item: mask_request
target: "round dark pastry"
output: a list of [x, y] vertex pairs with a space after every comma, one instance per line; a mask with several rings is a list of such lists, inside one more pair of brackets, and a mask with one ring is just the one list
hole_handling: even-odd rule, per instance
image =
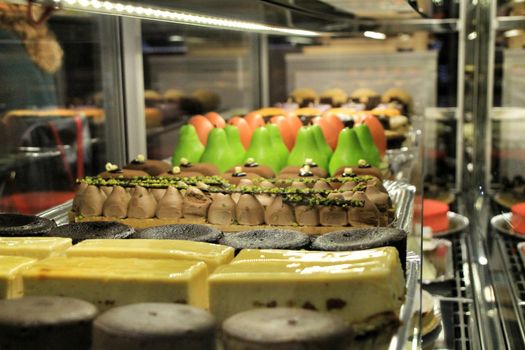
[[[279, 174], [278, 178], [287, 178], [300, 177], [299, 172], [300, 174], [301, 166], [287, 166], [281, 170]], [[315, 177], [324, 178], [328, 176], [327, 172], [322, 168], [317, 166], [310, 166], [309, 170], [312, 172]]]
[[249, 172], [249, 170], [245, 171], [245, 169], [241, 169], [241, 171], [237, 171], [239, 167], [235, 167], [233, 171], [228, 171], [221, 176], [231, 184], [236, 185], [238, 185], [242, 179], [252, 179], [259, 178], [262, 177], [258, 174], [253, 172]]
[[271, 349], [276, 350], [331, 349], [336, 350], [349, 349], [353, 338], [350, 329], [342, 319], [332, 314], [295, 308], [270, 308], [266, 309], [256, 309], [238, 313], [225, 320], [222, 326], [224, 350], [235, 350], [239, 349], [262, 350]]
[[371, 227], [367, 228], [355, 228], [328, 233], [318, 237], [312, 243], [311, 248], [315, 250], [332, 251], [347, 251], [362, 250], [387, 246], [393, 246], [398, 250], [400, 259], [403, 264], [406, 259], [407, 239], [407, 232], [400, 229], [389, 227]]
[[353, 171], [351, 172], [357, 176], [359, 176], [368, 175], [378, 177], [376, 178], [382, 179], [382, 175], [379, 169], [370, 166], [364, 167], [366, 166], [354, 166], [350, 167], [346, 166], [343, 166], [336, 170], [336, 171], [333, 175], [333, 177], [345, 176], [343, 174], [345, 173], [345, 169], [349, 168]]
[[236, 233], [227, 234], [222, 238], [220, 239], [219, 243], [230, 246], [236, 249], [300, 249], [306, 247], [310, 243], [310, 239], [308, 235], [297, 231], [277, 229], [273, 229], [263, 229], [247, 231]]
[[174, 224], [170, 225], [156, 226], [144, 229], [138, 232], [132, 238], [149, 239], [162, 239], [185, 240], [214, 243], [218, 241], [222, 236], [222, 232], [211, 226], [196, 224]]
[[172, 166], [168, 163], [160, 160], [144, 160], [142, 161], [134, 160], [127, 164], [124, 169], [145, 171], [145, 172], [152, 176], [157, 176], [161, 174], [170, 170]]
[[[220, 174], [220, 170], [219, 169], [215, 164], [207, 163], [194, 163], [196, 164], [191, 163], [186, 160], [185, 160], [179, 165], [181, 172], [194, 172], [202, 174], [202, 176], [215, 176]], [[187, 176], [189, 175], [184, 175]]]
[[[259, 175], [260, 177], [267, 178], [271, 178], [275, 177], [275, 173], [274, 172], [270, 167], [263, 165], [258, 164], [257, 162], [251, 161], [247, 161], [246, 163], [242, 165], [242, 170], [247, 173], [253, 173]], [[232, 167], [225, 172], [225, 175], [230, 173], [234, 173], [235, 171], [235, 167]]]
[[88, 221], [84, 222], [71, 223], [57, 227], [48, 232], [45, 236], [58, 237], [64, 237], [71, 238], [74, 244], [87, 239], [125, 239], [131, 237], [135, 232], [134, 228], [130, 226], [114, 221]]
[[44, 235], [56, 226], [56, 222], [42, 217], [10, 213], [0, 213], [0, 236], [37, 236]]
[[50, 350], [91, 349], [91, 324], [97, 313], [97, 307], [85, 301], [73, 298], [40, 296], [35, 296], [16, 299], [0, 300], [0, 349], [29, 349]]
[[198, 350], [210, 350], [215, 349], [216, 323], [214, 317], [209, 313], [193, 306], [167, 303], [139, 303], [113, 308], [97, 317], [93, 325], [93, 350], [136, 350], [140, 349], [159, 350], [177, 349]]

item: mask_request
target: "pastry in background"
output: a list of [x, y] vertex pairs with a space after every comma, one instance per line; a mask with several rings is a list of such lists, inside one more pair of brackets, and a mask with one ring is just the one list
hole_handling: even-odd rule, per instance
[[307, 106], [316, 102], [318, 97], [316, 92], [312, 89], [308, 88], [300, 88], [293, 90], [290, 94], [290, 98], [291, 98], [293, 102], [297, 103], [300, 107], [307, 107]]
[[382, 102], [385, 103], [398, 102], [402, 107], [402, 113], [409, 115], [413, 112], [413, 102], [412, 98], [410, 94], [404, 90], [399, 88], [391, 88], [384, 92], [381, 98]]
[[366, 109], [371, 109], [377, 106], [381, 99], [380, 95], [375, 91], [371, 89], [367, 88], [360, 88], [353, 91], [350, 96], [351, 101], [358, 103], [364, 104]]
[[192, 97], [194, 98], [201, 104], [203, 113], [211, 111], [215, 111], [219, 110], [221, 102], [220, 96], [216, 93], [207, 89], [197, 89], [192, 93]]
[[346, 92], [339, 88], [333, 88], [331, 89], [325, 90], [320, 96], [320, 103], [323, 104], [329, 104], [333, 106], [334, 107], [340, 107], [348, 101], [348, 95]]
[[165, 91], [163, 96], [165, 100], [172, 102], [179, 102], [182, 97], [184, 96], [184, 92], [182, 90], [176, 89], [170, 89], [166, 91]]
[[156, 91], [152, 90], [146, 90], [144, 91], [144, 95], [146, 106], [147, 107], [153, 107], [159, 102], [162, 100], [162, 96]]

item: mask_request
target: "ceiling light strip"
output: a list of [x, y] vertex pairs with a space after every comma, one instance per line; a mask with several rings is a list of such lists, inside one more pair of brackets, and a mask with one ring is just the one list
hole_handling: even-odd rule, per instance
[[267, 25], [254, 22], [242, 21], [218, 17], [207, 16], [186, 12], [182, 12], [169, 9], [152, 7], [146, 7], [111, 1], [89, 0], [51, 0], [56, 7], [67, 10], [84, 11], [92, 12], [101, 14], [114, 15], [147, 19], [201, 26], [232, 30], [247, 31], [279, 35], [316, 36], [322, 35], [321, 33], [307, 30], [287, 28]]

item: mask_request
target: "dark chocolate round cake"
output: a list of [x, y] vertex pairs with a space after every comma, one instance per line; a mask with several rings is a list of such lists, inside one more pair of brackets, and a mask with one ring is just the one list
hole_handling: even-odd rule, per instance
[[217, 242], [222, 236], [222, 232], [210, 226], [195, 224], [174, 224], [170, 225], [156, 226], [144, 229], [138, 232], [133, 238], [148, 239], [162, 239], [185, 240], [213, 243]]
[[204, 350], [210, 350], [215, 349], [215, 341], [216, 325], [214, 317], [204, 310], [188, 305], [165, 303], [139, 303], [114, 308], [102, 314], [93, 323], [93, 350], [111, 349], [116, 350], [136, 350], [140, 349], [163, 350], [171, 349]]
[[8, 213], [0, 213], [0, 236], [8, 236], [12, 237], [19, 236], [37, 236], [44, 235], [56, 226], [55, 222], [51, 220], [36, 216]]
[[342, 319], [332, 314], [294, 308], [274, 308], [270, 309], [257, 309], [239, 313], [227, 319], [223, 324], [223, 339], [225, 349], [250, 349], [255, 350], [272, 349], [276, 350], [325, 349], [349, 349], [352, 341], [351, 331]]
[[371, 227], [369, 228], [359, 228], [344, 230], [333, 232], [317, 237], [313, 242], [311, 248], [315, 250], [332, 251], [345, 251], [362, 250], [387, 246], [393, 246], [399, 251], [400, 261], [404, 262], [406, 258], [406, 244], [407, 232], [400, 229], [388, 227]]
[[64, 297], [36, 296], [38, 297], [25, 297], [17, 299], [0, 300], [0, 349], [29, 349], [54, 350], [71, 349], [86, 350], [91, 349], [91, 324], [97, 313], [97, 308], [93, 305], [82, 300]]
[[236, 249], [299, 249], [307, 247], [310, 242], [309, 236], [297, 231], [277, 229], [262, 229], [258, 230], [246, 231], [237, 233], [227, 234], [219, 241], [219, 243], [230, 246]]
[[114, 221], [87, 221], [85, 222], [72, 223], [57, 227], [48, 232], [45, 236], [62, 237], [71, 238], [74, 244], [87, 239], [123, 239], [128, 238], [134, 234], [135, 230], [130, 226]]

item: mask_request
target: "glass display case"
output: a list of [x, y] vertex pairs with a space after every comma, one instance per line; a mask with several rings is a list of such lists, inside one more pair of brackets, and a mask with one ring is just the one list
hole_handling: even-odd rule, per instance
[[[397, 226], [409, 231], [407, 267], [407, 297], [401, 312], [402, 324], [387, 348], [481, 349], [520, 348], [525, 345], [524, 268], [518, 236], [510, 227], [510, 206], [525, 199], [524, 144], [520, 133], [524, 127], [523, 65], [524, 9], [521, 2], [461, 1], [376, 1], [280, 1], [146, 1], [44, 0], [29, 2], [33, 17], [27, 18], [25, 1], [0, 2], [0, 118], [0, 210], [43, 215], [65, 224], [74, 194], [75, 178], [103, 173], [107, 161], [123, 166], [139, 155], [170, 162], [182, 128], [195, 115], [217, 112], [227, 121], [265, 107], [319, 109], [339, 106], [327, 91], [337, 88], [345, 93], [344, 107], [357, 114], [389, 102], [399, 103], [410, 124], [402, 124], [402, 136], [383, 112], [375, 112], [390, 136], [386, 157], [387, 188], [396, 206]], [[449, 230], [429, 234], [423, 226], [423, 199], [436, 199], [448, 205]], [[388, 97], [391, 88], [408, 92], [409, 101]], [[297, 98], [296, 90], [312, 90], [316, 97]], [[339, 115], [345, 126], [353, 126], [353, 119]], [[301, 119], [307, 125], [316, 114]]]

